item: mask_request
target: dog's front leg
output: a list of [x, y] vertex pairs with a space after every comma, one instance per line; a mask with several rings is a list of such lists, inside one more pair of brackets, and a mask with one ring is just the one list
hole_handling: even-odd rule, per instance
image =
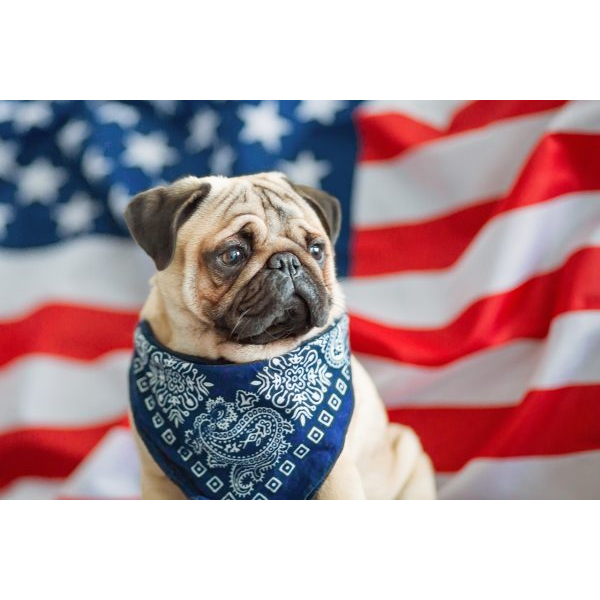
[[344, 449], [334, 466], [316, 495], [316, 499], [321, 500], [355, 500], [366, 499], [365, 494], [359, 472], [354, 462], [350, 457], [348, 452]]

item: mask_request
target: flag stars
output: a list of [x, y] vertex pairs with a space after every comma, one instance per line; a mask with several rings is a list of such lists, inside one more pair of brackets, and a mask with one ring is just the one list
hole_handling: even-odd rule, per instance
[[138, 111], [133, 107], [120, 102], [106, 102], [97, 108], [97, 114], [101, 123], [115, 123], [122, 128], [127, 128], [135, 126], [139, 122], [140, 116]]
[[42, 128], [47, 127], [51, 122], [53, 114], [47, 102], [34, 101], [20, 103], [15, 106], [12, 118], [15, 131], [19, 133], [24, 133], [35, 127]]
[[88, 195], [82, 192], [76, 192], [67, 203], [57, 204], [51, 214], [57, 225], [57, 233], [62, 236], [68, 236], [90, 230], [94, 220], [101, 212], [99, 205], [92, 200]]
[[13, 118], [14, 110], [16, 106], [16, 102], [12, 101], [0, 101], [0, 122], [5, 122], [10, 120]]
[[174, 100], [152, 100], [148, 102], [150, 102], [157, 112], [165, 116], [172, 116], [176, 113], [178, 105], [178, 101]]
[[71, 120], [57, 133], [57, 143], [59, 147], [66, 156], [71, 157], [75, 156], [79, 151], [84, 141], [90, 134], [90, 128], [88, 124], [81, 120]]
[[306, 100], [300, 102], [295, 112], [298, 119], [304, 122], [316, 121], [324, 125], [330, 125], [334, 123], [337, 113], [345, 107], [346, 103], [342, 101], [334, 100]]
[[316, 187], [320, 187], [322, 179], [331, 172], [331, 167], [329, 161], [317, 160], [314, 154], [308, 151], [304, 151], [299, 153], [295, 161], [280, 161], [279, 166], [282, 171], [295, 183]]
[[124, 212], [127, 205], [131, 199], [131, 195], [128, 189], [124, 185], [117, 183], [110, 188], [108, 196], [108, 203], [113, 216], [121, 225], [125, 225], [124, 216]]
[[17, 168], [18, 145], [13, 142], [3, 142], [0, 139], [0, 178], [7, 180], [13, 179]]
[[219, 175], [231, 175], [236, 156], [235, 153], [231, 147], [227, 145], [223, 145], [215, 150], [212, 154], [209, 160], [209, 167], [212, 174]]
[[21, 102], [15, 101], [2, 101], [0, 104], [0, 122], [11, 121], [16, 132], [19, 133], [24, 133], [35, 127], [43, 128], [48, 126], [52, 120], [53, 114], [48, 103], [41, 101], [25, 101]]
[[7, 204], [0, 204], [0, 239], [5, 237], [7, 233], [7, 228], [8, 224], [14, 221], [16, 216], [16, 212], [12, 206]]
[[62, 168], [53, 166], [46, 158], [38, 158], [29, 165], [20, 169], [17, 185], [17, 196], [22, 204], [30, 204], [34, 202], [39, 202], [47, 205], [56, 200], [60, 189], [67, 179], [66, 171]]
[[189, 124], [190, 134], [186, 142], [186, 147], [191, 151], [195, 152], [203, 150], [210, 147], [214, 143], [220, 119], [215, 111], [208, 109], [204, 109], [194, 115]]
[[292, 133], [292, 126], [291, 122], [280, 115], [278, 111], [278, 104], [273, 101], [264, 101], [257, 105], [242, 105], [238, 111], [238, 115], [244, 124], [240, 134], [240, 140], [247, 143], [259, 142], [269, 152], [278, 152], [281, 148], [281, 138], [285, 135]]
[[157, 176], [167, 166], [175, 164], [178, 158], [178, 154], [173, 147], [168, 146], [167, 136], [161, 132], [155, 132], [147, 134], [141, 134], [133, 131], [128, 137], [126, 141], [126, 148], [122, 156], [123, 163], [127, 166], [140, 168], [147, 174], [151, 176]]
[[112, 170], [112, 164], [96, 147], [92, 147], [85, 151], [82, 160], [82, 171], [88, 180], [97, 181], [105, 178]]

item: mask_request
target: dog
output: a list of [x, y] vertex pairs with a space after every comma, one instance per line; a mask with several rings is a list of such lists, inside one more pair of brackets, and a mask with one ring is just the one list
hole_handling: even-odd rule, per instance
[[[125, 218], [133, 238], [154, 261], [157, 271], [151, 280], [151, 290], [139, 316], [147, 329], [136, 334], [140, 346], [132, 367], [131, 393], [137, 398], [140, 389], [159, 389], [149, 400], [155, 413], [142, 414], [146, 407], [132, 403], [130, 415], [141, 463], [142, 498], [149, 499], [181, 499], [195, 497], [193, 477], [207, 481], [198, 497], [250, 497], [258, 489], [286, 489], [286, 476], [298, 475], [291, 493], [317, 499], [430, 499], [435, 497], [434, 470], [415, 433], [408, 427], [388, 422], [384, 405], [369, 375], [355, 357], [348, 353], [348, 365], [340, 367], [348, 378], [351, 395], [342, 401], [327, 388], [333, 379], [319, 352], [340, 333], [345, 313], [344, 298], [335, 274], [334, 245], [340, 230], [341, 211], [339, 201], [325, 192], [291, 182], [282, 173], [270, 172], [238, 177], [189, 177], [138, 194], [126, 207]], [[255, 380], [287, 359], [298, 361], [299, 352], [304, 352], [319, 369], [318, 379], [299, 377], [297, 386], [322, 385], [309, 395], [292, 397], [293, 417], [289, 398], [270, 396], [271, 405], [250, 409], [218, 395], [220, 385], [227, 385], [234, 368], [252, 368]], [[316, 462], [306, 469], [319, 472], [310, 483], [297, 449], [312, 447], [309, 443], [298, 445], [291, 456], [290, 431], [310, 430], [309, 440], [328, 433], [329, 420], [337, 416], [332, 409], [322, 410], [328, 397], [349, 405], [337, 438], [326, 452], [317, 445], [311, 455]], [[189, 421], [185, 437], [174, 439], [176, 427], [163, 425], [167, 416], [183, 421], [198, 403], [191, 390], [204, 397], [203, 413]], [[165, 384], [165, 369], [177, 362], [186, 376], [171, 397], [159, 392]], [[254, 389], [237, 393], [249, 405], [260, 400]], [[162, 426], [162, 439], [154, 440], [150, 416]], [[212, 385], [199, 372], [205, 363], [211, 370]], [[169, 402], [168, 412], [159, 413], [157, 404]], [[290, 383], [280, 379], [274, 380], [282, 391]], [[213, 475], [221, 470], [232, 481]], [[153, 363], [164, 369], [153, 374]], [[218, 449], [210, 443], [223, 443]]]

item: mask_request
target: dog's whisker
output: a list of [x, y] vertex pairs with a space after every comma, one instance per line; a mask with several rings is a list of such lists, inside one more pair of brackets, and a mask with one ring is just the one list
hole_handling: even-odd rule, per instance
[[248, 308], [240, 315], [234, 327], [231, 331], [229, 335], [230, 340], [232, 338], [237, 328], [246, 314], [250, 309], [251, 308]]

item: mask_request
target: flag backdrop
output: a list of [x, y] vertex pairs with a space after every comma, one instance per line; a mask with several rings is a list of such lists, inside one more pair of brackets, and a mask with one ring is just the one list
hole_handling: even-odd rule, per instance
[[136, 315], [147, 293], [152, 264], [128, 237], [121, 213], [129, 198], [139, 191], [186, 174], [237, 174], [274, 169], [286, 172], [294, 181], [323, 188], [342, 200], [345, 219], [336, 257], [350, 312], [352, 347], [373, 377], [393, 420], [413, 426], [434, 461], [441, 498], [600, 498], [600, 102], [525, 101], [85, 102], [0, 102], [0, 496], [6, 498], [126, 498], [139, 496], [138, 466], [126, 418], [128, 361]]

